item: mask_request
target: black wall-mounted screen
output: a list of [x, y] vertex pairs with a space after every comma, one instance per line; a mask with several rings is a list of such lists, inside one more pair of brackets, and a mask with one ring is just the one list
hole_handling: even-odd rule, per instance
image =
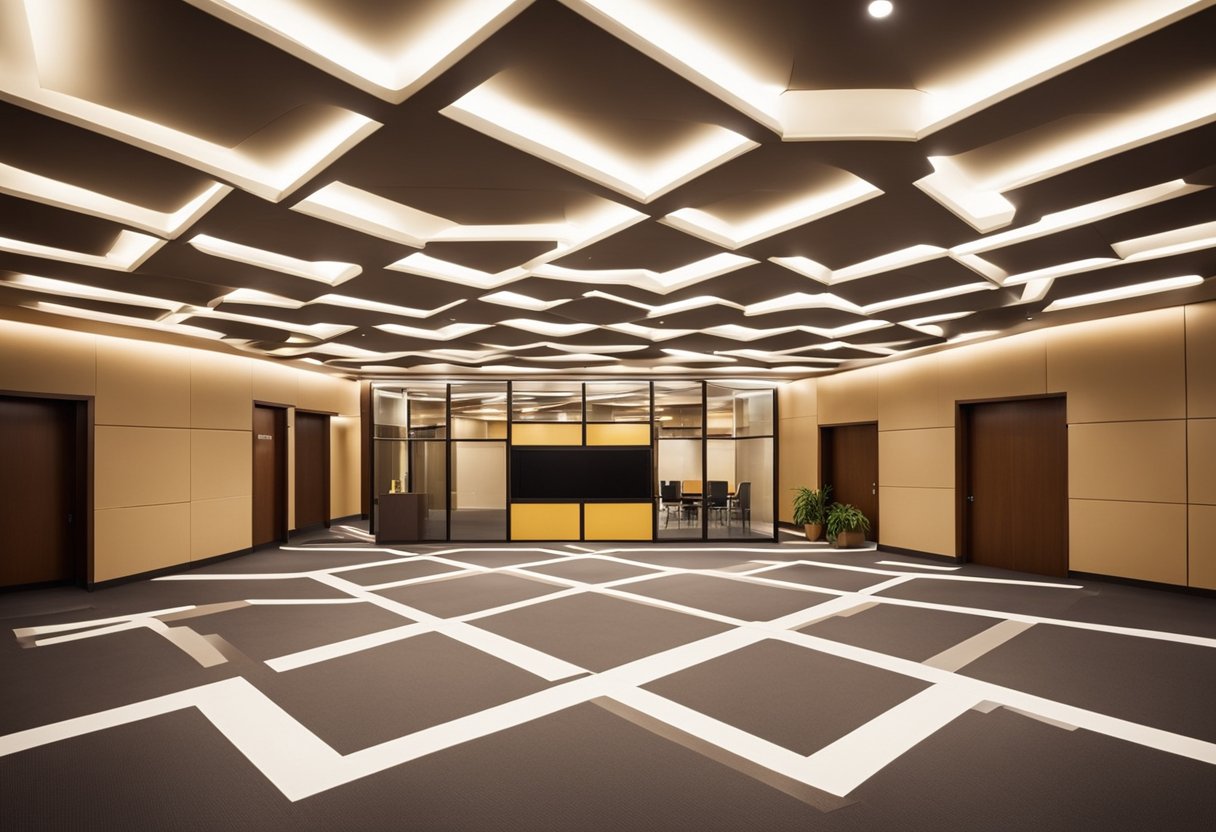
[[579, 447], [563, 448], [513, 448], [511, 452], [511, 500], [648, 500], [653, 498], [651, 448]]

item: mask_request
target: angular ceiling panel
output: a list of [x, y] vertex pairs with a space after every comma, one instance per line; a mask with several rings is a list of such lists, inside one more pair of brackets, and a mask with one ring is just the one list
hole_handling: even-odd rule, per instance
[[406, 4], [301, 0], [113, 0], [3, 0], [0, 20], [0, 312], [65, 326], [219, 342], [243, 353], [318, 363], [350, 377], [400, 374], [796, 376], [833, 371], [985, 337], [1216, 297], [1216, 64], [1216, 9], [1207, 1], [1026, 2], [993, 7], [942, 0], [904, 1], [883, 21], [866, 16], [863, 3], [606, 0], [427, 0]]

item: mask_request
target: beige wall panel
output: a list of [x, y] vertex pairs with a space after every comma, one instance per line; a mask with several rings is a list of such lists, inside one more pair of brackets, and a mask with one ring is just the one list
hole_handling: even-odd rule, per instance
[[190, 423], [191, 399], [190, 349], [149, 342], [139, 342], [99, 336], [97, 343], [97, 394], [95, 410], [96, 424], [171, 427], [188, 427]]
[[299, 371], [291, 367], [265, 361], [255, 360], [252, 364], [252, 398], [257, 401], [279, 404], [292, 405], [296, 403], [299, 392]]
[[1186, 503], [1186, 422], [1182, 420], [1167, 421], [1073, 424], [1068, 427], [1068, 457], [1069, 495], [1071, 498]]
[[778, 398], [778, 410], [780, 418], [788, 418], [814, 416], [817, 412], [817, 379], [809, 378], [787, 383], [777, 388]]
[[1216, 417], [1216, 302], [1209, 302], [1185, 307], [1187, 357], [1186, 366], [1188, 382], [1188, 415], [1192, 417]]
[[330, 419], [330, 518], [346, 517], [360, 513], [361, 452], [360, 443], [360, 418], [348, 416], [337, 416]]
[[802, 417], [780, 419], [779, 425], [778, 494], [778, 519], [787, 522], [792, 522], [792, 501], [794, 496], [792, 489], [803, 486], [818, 488], [818, 425], [815, 415]]
[[879, 369], [878, 398], [878, 419], [882, 430], [890, 430], [953, 426], [955, 418], [953, 400], [945, 395], [939, 357], [931, 355], [885, 365]]
[[879, 500], [881, 519], [880, 542], [885, 545], [954, 557], [956, 553], [955, 534], [955, 491], [951, 488], [912, 488], [880, 486]]
[[1189, 509], [1189, 586], [1216, 590], [1216, 506], [1192, 505]]
[[1047, 391], [1045, 344], [1047, 339], [1043, 332], [1034, 332], [944, 351], [939, 354], [944, 395], [948, 402], [1045, 394]]
[[878, 386], [880, 375], [877, 371], [884, 368], [867, 368], [818, 379], [817, 392], [818, 423], [826, 425], [876, 421], [878, 417]]
[[1216, 505], [1216, 419], [1197, 419], [1188, 421], [1188, 437], [1187, 446], [1189, 461], [1187, 468], [1189, 480], [1187, 502]]
[[924, 488], [953, 488], [955, 484], [955, 432], [953, 427], [916, 430], [880, 431], [878, 435], [879, 443], [879, 482], [886, 486]]
[[513, 503], [510, 508], [511, 512], [511, 536], [513, 540], [580, 540], [580, 521], [581, 505], [576, 503], [551, 504], [533, 503]]
[[357, 383], [314, 372], [303, 370], [297, 370], [298, 389], [297, 406], [302, 409], [334, 413], [340, 413], [347, 403], [342, 391], [345, 386], [353, 386], [357, 389]]
[[76, 332], [7, 321], [0, 321], [0, 389], [17, 392], [54, 393], [86, 396], [96, 394], [96, 336]]
[[252, 366], [255, 362], [251, 359], [193, 350], [190, 357], [191, 375], [191, 427], [198, 428], [250, 431], [252, 424]]
[[190, 431], [183, 429], [125, 427], [98, 425], [95, 430], [94, 465], [95, 507], [99, 509], [186, 502], [190, 499]]
[[95, 562], [94, 567], [94, 580], [100, 582], [185, 563], [190, 560], [190, 502], [97, 510], [94, 515]]
[[248, 549], [251, 545], [252, 500], [250, 496], [197, 500], [190, 502], [190, 560], [198, 560]]
[[252, 434], [248, 431], [191, 430], [190, 500], [203, 500], [252, 495]]
[[1068, 423], [1184, 418], [1186, 411], [1183, 308], [1168, 309], [1051, 329], [1047, 334], [1047, 379], [1049, 392], [1068, 392]]
[[491, 422], [487, 423], [487, 434], [486, 438], [495, 439], [501, 439], [505, 440], [507, 437], [507, 424], [504, 420], [497, 422]]
[[1177, 504], [1086, 500], [1074, 499], [1070, 501], [1069, 533], [1070, 537], [1070, 570], [1181, 585], [1185, 585], [1187, 578], [1187, 506]]

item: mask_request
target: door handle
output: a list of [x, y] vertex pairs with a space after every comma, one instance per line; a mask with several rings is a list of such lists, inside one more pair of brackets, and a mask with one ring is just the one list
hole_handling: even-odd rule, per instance
[[967, 497], [967, 501], [973, 503], [975, 499], [974, 495], [970, 495]]
[[876, 495], [876, 483], [872, 483], [872, 495]]

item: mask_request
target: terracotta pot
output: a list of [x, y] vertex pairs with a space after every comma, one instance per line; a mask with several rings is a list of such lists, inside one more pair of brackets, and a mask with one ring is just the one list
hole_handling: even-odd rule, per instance
[[816, 541], [822, 536], [823, 530], [823, 524], [806, 524], [804, 527], [805, 534], [808, 541]]
[[839, 533], [834, 543], [835, 548], [859, 548], [865, 543], [865, 536], [863, 530], [852, 530]]

